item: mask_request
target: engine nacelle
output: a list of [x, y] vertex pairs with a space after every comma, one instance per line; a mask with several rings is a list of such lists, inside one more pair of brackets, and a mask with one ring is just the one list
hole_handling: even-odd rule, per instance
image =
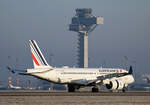
[[106, 84], [106, 88], [112, 90], [119, 90], [124, 88], [125, 84], [120, 80], [112, 80], [112, 82], [111, 80], [109, 84]]

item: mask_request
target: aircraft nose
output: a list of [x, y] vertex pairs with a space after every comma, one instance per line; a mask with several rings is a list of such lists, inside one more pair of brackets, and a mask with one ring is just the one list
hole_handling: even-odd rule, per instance
[[132, 77], [132, 81], [131, 79], [132, 83], [136, 81], [135, 80], [133, 76]]

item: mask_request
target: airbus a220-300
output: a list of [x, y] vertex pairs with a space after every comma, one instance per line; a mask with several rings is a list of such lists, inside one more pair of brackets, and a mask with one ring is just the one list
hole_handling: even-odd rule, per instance
[[[33, 60], [34, 68], [32, 69], [27, 69], [21, 72], [18, 73], [24, 75], [29, 75], [45, 80], [55, 83], [60, 84], [67, 84], [68, 88], [68, 92], [74, 92], [79, 89], [83, 87], [90, 86], [92, 87], [92, 92], [98, 92], [99, 90], [98, 86], [99, 87], [101, 85], [105, 85], [107, 89], [112, 90], [121, 90], [125, 93], [125, 89], [129, 86], [128, 85], [134, 82], [134, 78], [132, 74], [132, 69], [131, 65], [129, 71], [125, 70], [126, 69], [110, 68], [70, 68], [65, 66], [61, 68], [52, 67], [52, 66], [48, 64], [42, 53], [35, 40], [29, 40], [29, 43], [31, 50]], [[14, 72], [16, 71], [14, 70], [10, 69]]]

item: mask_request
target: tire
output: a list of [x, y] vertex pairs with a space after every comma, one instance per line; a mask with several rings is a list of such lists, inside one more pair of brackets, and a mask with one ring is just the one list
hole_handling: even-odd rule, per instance
[[92, 92], [99, 92], [99, 89], [97, 87], [93, 87], [92, 90]]
[[122, 91], [124, 94], [126, 92], [125, 88], [123, 88]]
[[75, 87], [72, 85], [68, 84], [68, 92], [75, 92]]

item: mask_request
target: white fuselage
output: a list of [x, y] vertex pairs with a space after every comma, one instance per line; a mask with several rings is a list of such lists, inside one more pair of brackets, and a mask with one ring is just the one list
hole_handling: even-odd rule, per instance
[[[105, 68], [85, 68], [87, 69], [83, 68], [54, 68], [51, 70], [47, 69], [43, 70], [29, 69], [27, 71], [28, 73], [32, 73], [32, 75], [40, 78], [43, 79], [56, 83], [63, 84], [72, 84], [87, 85], [85, 84], [90, 82], [88, 81], [92, 81], [97, 80], [97, 77], [106, 75], [110, 74], [119, 73], [127, 73], [128, 71], [121, 69]], [[126, 77], [127, 79], [129, 78], [127, 77]], [[133, 81], [134, 80], [130, 81], [133, 82]], [[112, 77], [111, 79], [113, 79]]]

